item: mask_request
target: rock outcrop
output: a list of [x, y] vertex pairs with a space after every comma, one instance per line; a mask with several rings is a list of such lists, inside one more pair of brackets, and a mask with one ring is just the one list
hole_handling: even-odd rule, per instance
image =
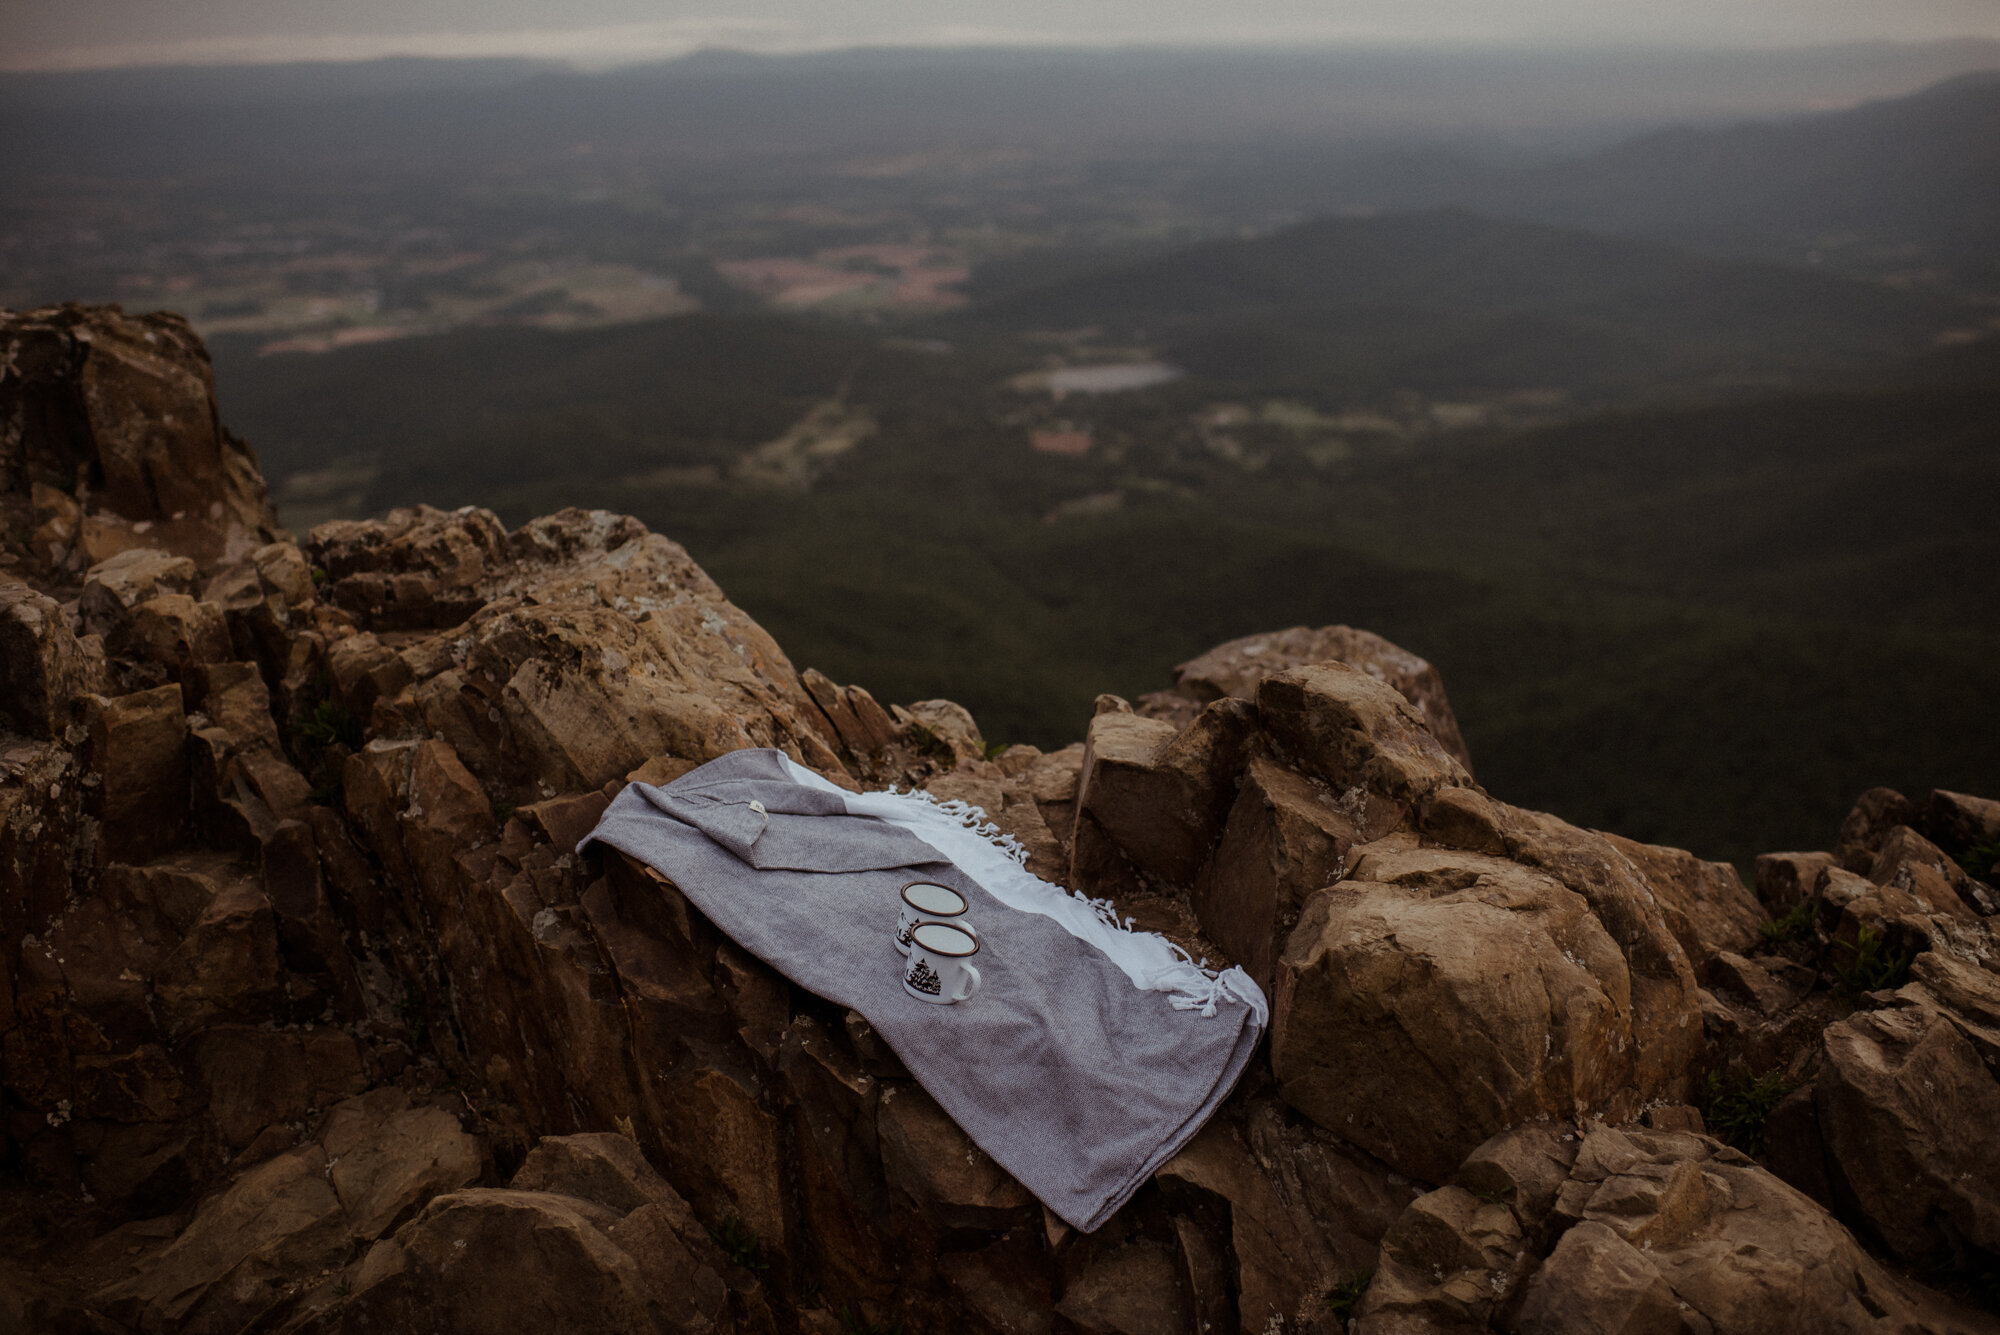
[[185, 320], [165, 312], [132, 318], [115, 309], [62, 306], [8, 317], [0, 342], [0, 528], [10, 552], [72, 576], [130, 549], [149, 549], [189, 558], [206, 568], [244, 555], [275, 536], [276, 519], [252, 450], [221, 427], [207, 355]]
[[[174, 319], [68, 307], [0, 321], [0, 481], [0, 1209], [0, 1329], [241, 1332], [389, 1330], [1220, 1332], [1516, 1330], [1994, 1329], [1912, 1275], [1975, 1301], [2000, 1249], [2000, 949], [1978, 859], [2000, 831], [1994, 803], [1963, 794], [1867, 794], [1829, 853], [1770, 854], [1752, 896], [1731, 868], [1504, 805], [1476, 786], [1435, 670], [1382, 639], [1342, 627], [1238, 640], [1184, 667], [1176, 690], [1132, 705], [1107, 695], [1075, 746], [989, 755], [972, 716], [947, 700], [891, 706], [793, 663], [675, 544], [623, 516], [574, 509], [508, 530], [488, 511], [416, 508], [291, 539], [277, 530], [248, 450], [219, 429], [200, 348]], [[670, 882], [621, 856], [572, 851], [624, 782], [661, 782], [741, 746], [773, 746], [846, 787], [916, 784], [982, 808], [1040, 871], [1268, 986], [1271, 1044], [1215, 1119], [1101, 1230], [1077, 1236], [977, 1149], [859, 1017], [802, 992], [718, 933]]]
[[1356, 1335], [1420, 1331], [1599, 1332], [1970, 1330], [1990, 1328], [1990, 1320], [1899, 1278], [1870, 1256], [1818, 1206], [1742, 1154], [1704, 1135], [1593, 1126], [1581, 1132], [1551, 1124], [1529, 1124], [1496, 1137], [1469, 1154], [1452, 1182], [1416, 1200], [1386, 1234], [1379, 1271], [1357, 1306]]
[[1437, 742], [1469, 772], [1473, 765], [1441, 678], [1433, 665], [1372, 632], [1342, 625], [1312, 629], [1300, 627], [1228, 641], [1175, 668], [1175, 687], [1141, 697], [1140, 712], [1182, 724], [1207, 703], [1224, 698], [1254, 700], [1264, 679], [1295, 667], [1332, 662], [1345, 663], [1390, 685], [1414, 707]]

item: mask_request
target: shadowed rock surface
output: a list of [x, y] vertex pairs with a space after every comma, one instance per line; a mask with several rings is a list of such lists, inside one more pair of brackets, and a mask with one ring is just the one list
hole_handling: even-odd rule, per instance
[[[0, 1153], [0, 1331], [346, 1332], [400, 1330], [1179, 1332], [1520, 1331], [1989, 1330], [2000, 1235], [2000, 952], [1986, 867], [2000, 807], [1978, 795], [1867, 793], [1828, 853], [1769, 854], [1750, 893], [1732, 868], [1508, 806], [1476, 786], [1434, 669], [1378, 637], [1343, 627], [1249, 637], [1186, 665], [1171, 700], [1103, 698], [1073, 747], [988, 754], [974, 718], [948, 700], [892, 705], [794, 664], [674, 543], [619, 515], [571, 510], [508, 530], [488, 511], [416, 509], [290, 538], [276, 531], [249, 451], [219, 430], [199, 346], [170, 318], [63, 307], [4, 319], [0, 461]], [[1215, 965], [1242, 962], [1272, 996], [1271, 1044], [1215, 1119], [1097, 1234], [1076, 1235], [969, 1142], [861, 1018], [801, 992], [718, 933], [668, 881], [622, 857], [572, 851], [628, 779], [662, 782], [741, 746], [774, 746], [845, 787], [918, 786], [980, 806], [1041, 874], [1100, 898]], [[173, 473], [149, 493], [123, 482], [134, 467]]]

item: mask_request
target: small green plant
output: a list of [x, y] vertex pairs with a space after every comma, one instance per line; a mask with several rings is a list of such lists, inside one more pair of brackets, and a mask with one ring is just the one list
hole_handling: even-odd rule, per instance
[[760, 1272], [768, 1269], [768, 1260], [764, 1257], [760, 1241], [739, 1216], [733, 1214], [723, 1217], [720, 1223], [707, 1228], [708, 1235], [733, 1263], [747, 1270]]
[[955, 753], [948, 742], [929, 726], [912, 720], [908, 726], [906, 737], [913, 750], [919, 754], [934, 758], [948, 765], [955, 760]]
[[1802, 901], [1783, 915], [1760, 925], [1759, 931], [1767, 941], [1776, 944], [1805, 940], [1811, 935], [1814, 916], [1810, 902]]
[[1000, 742], [985, 742], [984, 747], [984, 758], [991, 761], [996, 759], [1011, 748], [1012, 743]]
[[1351, 1272], [1341, 1278], [1328, 1294], [1325, 1301], [1330, 1313], [1338, 1320], [1344, 1322], [1350, 1317], [1370, 1284], [1374, 1273], [1372, 1268]]
[[339, 766], [323, 762], [316, 766], [312, 772], [308, 798], [314, 806], [334, 806], [339, 804], [344, 793], [344, 784]]
[[1483, 1203], [1491, 1205], [1511, 1205], [1510, 1198], [1513, 1193], [1513, 1187], [1508, 1187], [1493, 1191], [1476, 1191], [1472, 1194]]
[[496, 822], [503, 825], [513, 816], [518, 809], [517, 804], [512, 802], [495, 802], [492, 807], [493, 812]]
[[1772, 1109], [1794, 1088], [1776, 1069], [1755, 1077], [1741, 1068], [1728, 1071], [1711, 1071], [1704, 1079], [1701, 1098], [1701, 1109], [1708, 1132], [1748, 1155], [1762, 1154], [1764, 1128]]
[[324, 585], [328, 577], [326, 572], [322, 567], [312, 566], [308, 569], [311, 581], [316, 587]]
[[351, 1296], [354, 1290], [353, 1278], [346, 1274], [342, 1274], [333, 1281], [332, 1292], [335, 1297], [344, 1298]]
[[1839, 992], [1850, 997], [1880, 990], [1893, 990], [1907, 982], [1913, 957], [1910, 952], [1895, 950], [1883, 933], [1873, 927], [1863, 926], [1852, 943], [1838, 940], [1834, 941], [1834, 950], [1846, 952], [1849, 958], [1846, 964], [1835, 961], [1830, 965]]
[[308, 742], [323, 749], [337, 743], [355, 750], [362, 744], [364, 730], [345, 705], [331, 699], [323, 699], [309, 710], [301, 720], [300, 734]]
[[844, 1335], [902, 1335], [903, 1325], [899, 1322], [886, 1326], [876, 1326], [869, 1322], [851, 1307], [842, 1307], [840, 1314]]
[[2000, 833], [1960, 851], [1957, 857], [1958, 864], [1968, 875], [1982, 880], [1991, 875], [1996, 864], [2000, 862]]

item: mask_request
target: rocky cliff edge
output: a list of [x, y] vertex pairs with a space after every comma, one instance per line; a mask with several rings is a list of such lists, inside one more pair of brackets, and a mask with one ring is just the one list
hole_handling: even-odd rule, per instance
[[[891, 706], [794, 664], [673, 542], [620, 515], [570, 510], [508, 531], [489, 511], [412, 509], [290, 538], [279, 529], [250, 449], [221, 428], [204, 350], [179, 318], [71, 306], [0, 316], [0, 1235], [0, 1332], [979, 1331], [983, 1333], [1982, 1331], [2000, 1321], [2000, 950], [1990, 869], [2000, 850], [2000, 803], [1953, 793], [1866, 793], [1828, 850], [1760, 858], [1754, 894], [1731, 868], [1503, 804], [1479, 787], [1436, 670], [1365, 630], [1296, 628], [1218, 646], [1136, 705], [1106, 695], [1075, 746], [989, 753], [970, 714], [945, 700]], [[1031, 867], [1262, 981], [1275, 1002], [1269, 1045], [1221, 1114], [1101, 1231], [1075, 1235], [972, 1146], [859, 1018], [800, 991], [716, 932], [667, 881], [621, 858], [569, 851], [625, 781], [662, 781], [741, 746], [773, 746], [845, 786], [915, 785], [977, 805], [1028, 849]]]

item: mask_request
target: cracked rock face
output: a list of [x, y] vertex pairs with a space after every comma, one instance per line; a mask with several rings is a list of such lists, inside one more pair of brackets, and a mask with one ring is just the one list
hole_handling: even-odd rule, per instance
[[1942, 1299], [1886, 1269], [1818, 1205], [1741, 1154], [1703, 1135], [1594, 1127], [1582, 1133], [1552, 1124], [1530, 1124], [1496, 1137], [1470, 1155], [1453, 1182], [1415, 1201], [1384, 1238], [1381, 1267], [1357, 1309], [1359, 1335], [1425, 1330], [1505, 1330], [1537, 1335], [1542, 1332], [1874, 1331], [1886, 1329], [1941, 1332], [1991, 1329], [1991, 1319]]
[[367, 709], [377, 735], [442, 736], [488, 782], [595, 789], [658, 756], [671, 755], [698, 763], [746, 746], [775, 746], [814, 767], [839, 769], [838, 737], [775, 642], [727, 599], [680, 547], [622, 516], [571, 510], [504, 535], [490, 512], [399, 511], [381, 524], [339, 523], [317, 529], [307, 553], [328, 575], [327, 596], [352, 614], [362, 630], [333, 647], [335, 676], [352, 685], [350, 710]]
[[1272, 1062], [1286, 1101], [1343, 1137], [1419, 1180], [1443, 1180], [1471, 1150], [1498, 1130], [1534, 1119], [1599, 1114], [1626, 1121], [1653, 1097], [1680, 1095], [1680, 1088], [1646, 1089], [1636, 1080], [1630, 976], [1619, 949], [1582, 897], [1548, 876], [1482, 855], [1423, 849], [1365, 852], [1351, 877], [1314, 895], [1280, 962]]
[[1175, 668], [1176, 685], [1170, 690], [1148, 694], [1140, 702], [1141, 712], [1181, 724], [1203, 705], [1226, 696], [1255, 701], [1263, 680], [1292, 668], [1334, 661], [1349, 665], [1391, 686], [1417, 710], [1431, 734], [1469, 773], [1473, 765], [1439, 674], [1432, 664], [1370, 631], [1338, 625], [1315, 629], [1300, 627], [1230, 640]]
[[276, 537], [276, 519], [252, 450], [221, 428], [206, 351], [183, 319], [166, 313], [129, 317], [117, 309], [69, 305], [10, 315], [0, 333], [0, 495], [9, 543], [27, 537], [48, 566], [75, 572], [134, 548], [158, 548], [209, 567], [244, 554]]
[[[987, 753], [975, 718], [948, 700], [894, 705], [793, 663], [674, 543], [625, 516], [573, 509], [508, 530], [488, 511], [415, 508], [290, 539], [277, 532], [249, 451], [217, 427], [204, 355], [177, 319], [70, 307], [0, 318], [0, 853], [0, 1236], [0, 1330], [195, 1332], [556, 1329], [847, 1335], [858, 1329], [1291, 1335], [1404, 1331], [1987, 1330], [1993, 1318], [1955, 1306], [2000, 1249], [2000, 984], [1991, 885], [1963, 864], [2000, 831], [2000, 804], [1969, 794], [1865, 794], [1830, 852], [1770, 854], [1751, 894], [1730, 868], [1505, 805], [1476, 785], [1434, 669], [1379, 637], [1344, 627], [1247, 637], [1183, 666], [1176, 690], [1132, 704], [1106, 695], [1068, 748]], [[741, 746], [774, 746], [844, 787], [915, 786], [980, 807], [1043, 877], [1072, 885], [1214, 965], [1242, 964], [1273, 999], [1271, 1045], [1211, 1123], [1097, 1234], [1076, 1235], [970, 1143], [858, 1015], [833, 1010], [721, 936], [670, 882], [619, 855], [573, 850], [625, 782], [662, 783]]]

